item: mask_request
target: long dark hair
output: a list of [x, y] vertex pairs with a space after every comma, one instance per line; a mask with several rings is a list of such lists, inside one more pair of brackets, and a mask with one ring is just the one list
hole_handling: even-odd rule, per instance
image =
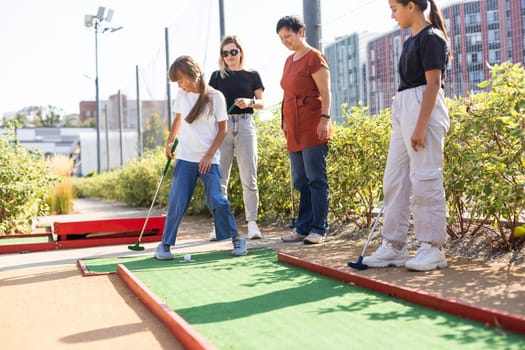
[[449, 40], [445, 24], [444, 18], [440, 9], [436, 4], [435, 0], [396, 0], [397, 2], [407, 6], [409, 2], [413, 2], [423, 13], [427, 8], [429, 2], [430, 4], [430, 13], [429, 15], [431, 23], [442, 31], [445, 39], [448, 41]]
[[212, 104], [211, 99], [208, 94], [208, 86], [203, 77], [202, 71], [197, 62], [191, 56], [180, 56], [171, 64], [168, 74], [170, 81], [174, 82], [178, 81], [181, 76], [182, 75], [192, 79], [198, 83], [199, 89], [199, 96], [195, 104], [184, 120], [191, 124], [199, 115], [201, 115], [205, 110], [207, 104], [209, 107], [209, 114], [212, 114]]

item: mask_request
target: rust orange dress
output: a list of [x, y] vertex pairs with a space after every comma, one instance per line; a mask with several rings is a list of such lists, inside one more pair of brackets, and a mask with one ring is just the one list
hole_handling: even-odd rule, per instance
[[321, 98], [320, 93], [312, 77], [313, 74], [323, 67], [329, 69], [326, 57], [319, 50], [312, 48], [309, 52], [297, 60], [293, 61], [293, 55], [289, 56], [286, 60], [281, 81], [281, 86], [284, 91], [282, 110], [282, 121], [287, 141], [287, 148], [289, 152], [298, 152], [304, 149], [328, 142], [333, 136], [333, 131], [331, 123], [327, 138], [323, 140], [319, 139], [317, 133], [317, 127], [320, 121], [321, 115]]

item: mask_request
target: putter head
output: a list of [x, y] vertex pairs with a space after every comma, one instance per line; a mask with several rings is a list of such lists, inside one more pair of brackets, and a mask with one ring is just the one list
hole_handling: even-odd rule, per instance
[[350, 261], [346, 264], [350, 267], [354, 269], [360, 270], [364, 270], [368, 269], [368, 265], [362, 263], [363, 257], [364, 256], [360, 256], [356, 262], [352, 262]]
[[143, 251], [145, 248], [144, 247], [139, 245], [139, 242], [138, 242], [134, 245], [132, 245], [128, 246], [128, 249], [134, 251]]

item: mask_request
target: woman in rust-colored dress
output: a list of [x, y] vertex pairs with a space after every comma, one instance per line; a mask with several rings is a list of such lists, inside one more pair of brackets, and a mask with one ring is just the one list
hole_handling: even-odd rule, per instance
[[300, 18], [292, 16], [285, 16], [278, 21], [276, 30], [282, 43], [293, 52], [286, 60], [281, 81], [281, 86], [284, 91], [282, 110], [282, 128], [286, 138], [291, 165], [293, 186], [300, 192], [299, 210], [294, 232], [281, 237], [284, 242], [295, 242], [302, 241], [307, 244], [318, 244], [324, 241], [328, 231], [329, 188], [326, 167], [326, 160], [328, 152], [328, 142], [333, 135], [329, 113], [330, 107], [330, 75], [326, 57], [318, 50], [309, 46], [305, 39], [305, 26]]

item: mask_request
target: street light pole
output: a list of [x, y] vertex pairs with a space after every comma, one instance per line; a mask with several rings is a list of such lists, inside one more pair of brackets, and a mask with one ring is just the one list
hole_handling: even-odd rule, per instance
[[114, 32], [123, 28], [121, 27], [114, 28], [110, 27], [101, 27], [102, 21], [110, 22], [113, 15], [113, 10], [108, 8], [107, 12], [105, 7], [99, 7], [96, 15], [85, 15], [85, 21], [84, 23], [86, 27], [94, 29], [95, 37], [95, 79], [96, 101], [96, 120], [96, 130], [97, 152], [97, 173], [101, 172], [100, 140], [100, 109], [99, 86], [98, 61], [98, 34], [101, 29], [103, 34], [107, 31]]
[[100, 134], [100, 108], [99, 89], [98, 66], [98, 35], [99, 21], [94, 19], [95, 44], [95, 64], [96, 68], [95, 77], [96, 101], [96, 131], [97, 153], [97, 174], [100, 174], [101, 170]]

